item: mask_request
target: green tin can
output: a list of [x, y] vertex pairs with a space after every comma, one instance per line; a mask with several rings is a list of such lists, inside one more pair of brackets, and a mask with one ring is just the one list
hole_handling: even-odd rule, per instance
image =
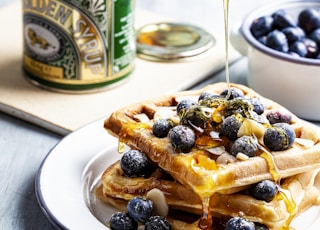
[[57, 0], [23, 0], [23, 34], [24, 38], [23, 65], [28, 80], [37, 85], [60, 92], [87, 92], [98, 91], [123, 83], [134, 69], [135, 49], [134, 12], [135, 0], [69, 0], [65, 1]]

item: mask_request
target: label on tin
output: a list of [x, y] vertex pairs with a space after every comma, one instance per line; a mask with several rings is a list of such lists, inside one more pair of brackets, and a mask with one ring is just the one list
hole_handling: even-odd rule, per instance
[[135, 56], [134, 13], [134, 0], [86, 0], [82, 1], [74, 0], [63, 1], [55, 0], [23, 0], [23, 15], [24, 51], [23, 64], [25, 69], [29, 74], [31, 78], [40, 79], [44, 80], [50, 87], [50, 82], [67, 85], [87, 85], [101, 83], [105, 85], [115, 81], [132, 71]]

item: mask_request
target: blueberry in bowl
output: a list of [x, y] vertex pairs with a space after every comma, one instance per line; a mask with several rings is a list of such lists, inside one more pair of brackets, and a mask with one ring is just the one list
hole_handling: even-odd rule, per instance
[[230, 40], [234, 48], [248, 58], [248, 68], [247, 81], [248, 85], [263, 96], [267, 97], [286, 107], [292, 112], [305, 120], [320, 121], [320, 107], [316, 105], [320, 99], [320, 89], [319, 91], [320, 79], [320, 2], [316, 0], [284, 0], [262, 5], [247, 14], [240, 25], [231, 31]]
[[316, 31], [320, 29], [320, 8], [312, 7], [307, 7], [299, 12], [294, 18], [293, 13], [289, 13], [288, 10], [282, 9], [278, 10], [271, 15], [261, 16], [253, 21], [250, 27], [250, 31], [255, 38], [259, 41], [264, 41], [263, 44], [270, 48], [281, 52], [290, 54], [294, 53], [303, 58], [316, 58], [319, 54], [319, 47], [317, 42], [319, 42], [319, 32]]

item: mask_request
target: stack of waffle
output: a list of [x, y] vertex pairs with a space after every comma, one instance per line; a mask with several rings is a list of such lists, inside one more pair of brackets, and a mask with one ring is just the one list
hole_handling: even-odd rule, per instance
[[[145, 197], [148, 192], [153, 189], [158, 189], [163, 192], [170, 210], [168, 217], [173, 229], [192, 229], [201, 228], [200, 222], [207, 218], [206, 223], [210, 225], [202, 228], [210, 229], [217, 225], [223, 226], [230, 217], [240, 216], [256, 223], [260, 223], [271, 229], [289, 229], [292, 219], [310, 207], [319, 204], [320, 184], [320, 136], [316, 127], [298, 118], [292, 114], [290, 125], [294, 129], [296, 138], [291, 148], [281, 151], [270, 151], [259, 137], [265, 126], [255, 122], [249, 122], [251, 125], [245, 129], [257, 138], [264, 154], [259, 154], [253, 157], [228, 157], [229, 153], [215, 154], [206, 147], [202, 140], [210, 140], [204, 137], [187, 153], [178, 153], [167, 138], [159, 138], [154, 135], [152, 130], [153, 122], [160, 117], [169, 116], [173, 119], [177, 119], [175, 107], [183, 98], [196, 98], [204, 92], [211, 92], [219, 95], [224, 90], [228, 88], [227, 83], [218, 83], [199, 90], [180, 92], [149, 100], [126, 107], [115, 112], [104, 122], [106, 130], [119, 138], [119, 145], [125, 145], [132, 149], [136, 149], [146, 154], [149, 158], [158, 168], [147, 178], [130, 178], [124, 175], [119, 162], [114, 163], [106, 169], [101, 178], [101, 184], [96, 190], [96, 195], [102, 200], [120, 209], [124, 210], [127, 201], [137, 196]], [[249, 194], [250, 187], [265, 179], [275, 180], [279, 187], [278, 195], [270, 202], [258, 200]], [[241, 85], [231, 84], [231, 87], [241, 89], [246, 98], [259, 98], [264, 106], [264, 115], [272, 110], [284, 108], [278, 104], [261, 96], [249, 88]], [[222, 108], [213, 108], [217, 110]]]

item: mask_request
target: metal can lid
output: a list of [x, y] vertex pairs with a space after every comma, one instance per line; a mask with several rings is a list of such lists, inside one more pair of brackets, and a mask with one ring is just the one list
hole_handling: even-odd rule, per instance
[[212, 35], [200, 28], [192, 25], [186, 24], [171, 23], [161, 22], [162, 23], [150, 24], [144, 26], [137, 31], [137, 55], [144, 59], [155, 61], [180, 61], [193, 59], [204, 53], [215, 45], [215, 40]]

